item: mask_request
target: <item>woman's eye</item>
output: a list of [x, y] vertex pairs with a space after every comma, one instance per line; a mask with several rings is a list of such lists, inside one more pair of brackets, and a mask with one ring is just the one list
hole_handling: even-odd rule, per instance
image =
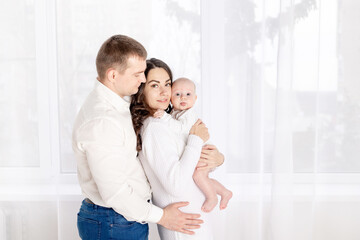
[[167, 87], [172, 85], [170, 84], [172, 83], [168, 83], [164, 86], [168, 86]]
[[157, 88], [159, 86], [156, 84], [151, 85], [152, 88]]

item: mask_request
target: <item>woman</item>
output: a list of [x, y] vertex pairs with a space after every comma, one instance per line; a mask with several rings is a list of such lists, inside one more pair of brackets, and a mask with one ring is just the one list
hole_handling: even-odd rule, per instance
[[[153, 200], [154, 204], [160, 207], [164, 207], [173, 202], [186, 201], [190, 202], [189, 205], [181, 209], [183, 212], [200, 213], [205, 197], [195, 184], [192, 178], [194, 171], [200, 157], [205, 158], [209, 168], [223, 164], [223, 155], [216, 150], [202, 150], [202, 145], [209, 137], [206, 126], [199, 120], [192, 128], [187, 143], [183, 142], [180, 137], [167, 126], [166, 122], [171, 117], [165, 114], [160, 120], [151, 116], [159, 109], [170, 111], [170, 102], [172, 78], [172, 74], [170, 69], [165, 63], [160, 60], [153, 58], [147, 61], [147, 67], [145, 71], [146, 82], [141, 85], [137, 94], [133, 96], [130, 108], [133, 120], [134, 128], [137, 135], [138, 143], [139, 158], [143, 166], [153, 191]], [[199, 229], [195, 230], [195, 235], [187, 235], [188, 231], [184, 230], [183, 233], [171, 231], [160, 226], [158, 226], [160, 237], [165, 240], [196, 239], [208, 240], [212, 238], [211, 227], [207, 214], [201, 212], [204, 222]]]

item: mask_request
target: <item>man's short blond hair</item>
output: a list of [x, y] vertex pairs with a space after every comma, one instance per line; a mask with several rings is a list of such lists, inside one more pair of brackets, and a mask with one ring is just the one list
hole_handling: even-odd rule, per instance
[[128, 58], [132, 57], [136, 57], [140, 58], [144, 60], [147, 58], [147, 52], [143, 45], [134, 39], [124, 35], [114, 35], [105, 41], [98, 52], [96, 59], [96, 66], [99, 80], [105, 79], [106, 71], [110, 68], [114, 68], [121, 72], [127, 68], [127, 62]]

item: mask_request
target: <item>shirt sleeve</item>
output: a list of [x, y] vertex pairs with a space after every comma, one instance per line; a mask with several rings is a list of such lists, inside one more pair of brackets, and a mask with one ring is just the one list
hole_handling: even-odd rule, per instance
[[[163, 214], [163, 210], [146, 201], [143, 197], [139, 196], [135, 190], [127, 182], [127, 176], [124, 170], [131, 166], [129, 159], [129, 152], [125, 145], [126, 141], [124, 131], [120, 124], [115, 123], [109, 119], [97, 119], [85, 124], [81, 129], [78, 136], [78, 141], [81, 145], [81, 148], [86, 152], [87, 162], [93, 178], [97, 186], [99, 193], [106, 205], [112, 208], [117, 212], [121, 214], [132, 218], [139, 222], [158, 222], [161, 218]], [[136, 160], [136, 156], [131, 156]]]
[[170, 194], [177, 197], [182, 196], [187, 189], [188, 183], [193, 180], [192, 177], [194, 171], [200, 157], [203, 141], [200, 137], [193, 135], [189, 135], [187, 144], [181, 156], [178, 155], [177, 150], [176, 142], [172, 139], [168, 129], [162, 124], [157, 122], [149, 126], [144, 134], [142, 147], [149, 166], [156, 176], [163, 188]]

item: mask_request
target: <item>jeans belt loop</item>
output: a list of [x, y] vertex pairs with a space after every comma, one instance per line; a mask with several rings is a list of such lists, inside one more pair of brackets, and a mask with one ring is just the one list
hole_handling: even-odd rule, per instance
[[89, 198], [87, 198], [84, 200], [88, 203], [91, 203], [89, 204], [95, 205]]

